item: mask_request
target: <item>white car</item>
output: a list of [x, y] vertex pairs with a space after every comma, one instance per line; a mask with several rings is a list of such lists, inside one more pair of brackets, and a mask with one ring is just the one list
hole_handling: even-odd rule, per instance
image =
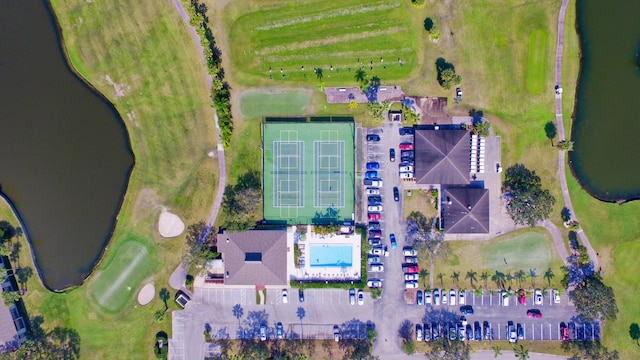
[[288, 304], [288, 291], [285, 289], [283, 289], [282, 292], [282, 303], [286, 304], [287, 302]]
[[451, 306], [455, 306], [456, 304], [456, 294], [455, 290], [451, 289], [449, 293], [449, 301]]
[[414, 256], [405, 256], [404, 263], [409, 264], [418, 264], [418, 258]]
[[411, 247], [403, 247], [403, 255], [406, 256], [417, 256], [417, 251]]
[[372, 205], [367, 207], [369, 213], [370, 212], [381, 212], [383, 209], [384, 208], [380, 205]]
[[534, 294], [534, 303], [537, 305], [542, 305], [543, 299], [542, 290], [540, 289], [535, 289]]
[[367, 188], [366, 190], [366, 194], [369, 195], [378, 195], [380, 194], [380, 190], [377, 188]]
[[431, 292], [425, 290], [425, 304], [432, 304], [432, 297]]
[[446, 289], [442, 289], [441, 293], [442, 297], [442, 304], [445, 305], [448, 303], [447, 291]]
[[500, 295], [501, 303], [502, 306], [509, 306], [509, 300], [510, 296], [509, 295], [506, 291], [501, 291], [499, 295]]
[[371, 264], [370, 267], [369, 271], [374, 272], [383, 272], [384, 270], [384, 265], [382, 264]]
[[408, 289], [414, 289], [418, 288], [418, 281], [405, 281], [405, 288]]
[[460, 290], [459, 293], [459, 302], [458, 300], [459, 305], [465, 305], [466, 301], [465, 300], [465, 290]]
[[419, 280], [419, 274], [415, 273], [413, 274], [405, 274], [404, 277], [405, 281], [415, 281]]
[[362, 290], [360, 289], [357, 294], [357, 299], [358, 305], [363, 305], [364, 303], [364, 294]]
[[559, 291], [557, 289], [553, 289], [552, 293], [553, 293], [554, 304], [555, 303], [560, 303], [560, 298]]
[[406, 166], [400, 166], [399, 169], [400, 172], [407, 172], [412, 173], [413, 171], [413, 166], [408, 165]]
[[371, 186], [375, 187], [379, 187], [378, 188], [383, 186], [383, 181], [380, 179], [376, 179], [378, 180], [372, 180], [371, 185]]
[[382, 287], [382, 284], [381, 280], [377, 279], [371, 279], [367, 281], [367, 286], [371, 288], [378, 288]]
[[414, 178], [413, 173], [414, 172], [400, 172], [399, 176], [400, 176], [401, 179], [410, 179]]
[[369, 252], [370, 255], [385, 255], [385, 252], [383, 248], [381, 247], [373, 247]]

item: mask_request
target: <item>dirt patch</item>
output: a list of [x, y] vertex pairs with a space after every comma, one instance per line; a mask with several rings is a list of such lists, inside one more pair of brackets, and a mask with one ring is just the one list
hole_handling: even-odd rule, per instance
[[134, 220], [134, 224], [138, 222], [138, 221], [151, 215], [160, 207], [160, 203], [161, 199], [154, 189], [148, 188], [143, 188], [138, 194], [136, 198], [135, 203], [133, 207], [133, 214], [132, 219]]
[[130, 91], [130, 86], [123, 84], [119, 84], [112, 80], [110, 76], [105, 74], [105, 78], [109, 85], [113, 87], [115, 92], [115, 98], [116, 100], [120, 98], [125, 96], [125, 90]]

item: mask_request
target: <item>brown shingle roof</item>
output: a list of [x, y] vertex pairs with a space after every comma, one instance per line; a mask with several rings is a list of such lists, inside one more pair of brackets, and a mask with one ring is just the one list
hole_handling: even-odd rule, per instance
[[[230, 285], [288, 285], [287, 270], [287, 231], [283, 230], [252, 230], [244, 232], [218, 234], [217, 244], [219, 252], [222, 253], [225, 270], [229, 275], [225, 280], [225, 284]], [[261, 261], [255, 261], [257, 258], [256, 253], [261, 254]], [[247, 253], [251, 253], [248, 260], [246, 256]]]
[[445, 233], [456, 234], [469, 234], [488, 233], [490, 220], [489, 209], [489, 192], [487, 189], [475, 188], [445, 188], [443, 192], [442, 219], [442, 225], [445, 229]]
[[425, 129], [416, 128], [414, 137], [415, 147], [415, 174], [417, 184], [441, 184], [464, 185], [469, 184], [469, 177], [470, 171], [469, 167], [470, 155], [470, 134], [468, 130], [455, 129], [443, 129], [435, 130], [433, 126]]

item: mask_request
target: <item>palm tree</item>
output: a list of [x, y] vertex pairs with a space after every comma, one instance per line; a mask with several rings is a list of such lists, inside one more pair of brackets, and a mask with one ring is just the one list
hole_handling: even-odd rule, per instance
[[483, 296], [483, 289], [480, 287], [474, 287], [473, 290], [474, 294], [476, 297], [480, 297]]
[[166, 288], [162, 288], [159, 293], [159, 296], [160, 298], [163, 302], [165, 306], [165, 312], [168, 307], [167, 302], [170, 297], [170, 293]]
[[471, 270], [466, 273], [465, 278], [469, 280], [472, 288], [474, 287], [474, 286], [473, 282], [478, 280], [477, 279], [476, 277], [477, 273], [475, 271]]
[[362, 85], [366, 85], [367, 81], [367, 75], [365, 70], [361, 68], [357, 70], [354, 77], [358, 83], [358, 84]]
[[487, 271], [483, 271], [480, 275], [480, 279], [484, 281], [485, 284], [485, 288], [489, 287], [488, 286], [489, 273]]
[[519, 287], [522, 287], [522, 282], [525, 278], [526, 274], [521, 268], [519, 271], [514, 274], [515, 278], [517, 281]]
[[423, 287], [426, 287], [426, 284], [425, 279], [429, 276], [429, 272], [425, 269], [424, 268], [419, 270], [419, 276], [423, 283]]
[[544, 277], [548, 282], [549, 287], [551, 287], [551, 283], [550, 285], [551, 280], [555, 277], [555, 275], [550, 267], [546, 272], [545, 271]]
[[508, 272], [506, 275], [506, 278], [509, 283], [509, 286], [513, 286], [512, 285], [514, 279], [514, 276], [510, 273], [512, 272]]
[[535, 267], [534, 269], [529, 269], [529, 276], [531, 280], [532, 286], [534, 289], [535, 287], [535, 279], [537, 276]]
[[451, 276], [452, 279], [456, 285], [457, 287], [458, 285], [460, 273], [454, 271]]
[[441, 287], [444, 287], [443, 283], [443, 279], [445, 274], [443, 273], [438, 273], [437, 278], [438, 276], [438, 278], [441, 282]]
[[493, 349], [495, 353], [494, 354], [494, 358], [498, 358], [497, 357], [502, 355], [501, 349], [500, 347], [496, 345], [497, 346], [493, 346], [492, 349]]
[[496, 271], [494, 275], [491, 278], [491, 280], [495, 282], [498, 287], [504, 290], [505, 288], [505, 279], [506, 277], [504, 273], [497, 271]]
[[516, 358], [522, 360], [526, 360], [530, 357], [528, 353], [528, 350], [524, 348], [524, 347], [521, 343], [518, 348], [514, 349], [514, 351]]

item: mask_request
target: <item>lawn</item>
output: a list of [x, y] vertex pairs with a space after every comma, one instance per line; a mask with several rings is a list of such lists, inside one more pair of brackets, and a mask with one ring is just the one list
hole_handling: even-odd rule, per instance
[[428, 220], [438, 216], [438, 211], [436, 208], [436, 202], [432, 203], [432, 198], [431, 191], [425, 190], [415, 190], [411, 191], [411, 196], [408, 196], [408, 191], [404, 189], [402, 198], [403, 212], [404, 217], [406, 218], [414, 211], [421, 212]]
[[243, 115], [248, 118], [272, 115], [296, 115], [307, 114], [306, 109], [310, 101], [309, 93], [307, 92], [298, 90], [294, 91], [287, 91], [280, 93], [265, 92], [258, 90], [256, 91], [248, 91], [241, 94], [240, 99], [240, 106]]
[[[490, 241], [454, 241], [448, 242], [452, 250], [451, 256], [447, 260], [439, 259], [435, 262], [434, 286], [443, 286], [437, 274], [443, 273], [444, 287], [459, 286], [470, 288], [471, 283], [465, 276], [468, 271], [475, 271], [477, 281], [473, 285], [484, 284], [480, 279], [480, 274], [485, 271], [491, 275], [498, 271], [512, 275], [521, 270], [528, 274], [531, 268], [535, 270], [537, 276], [535, 280], [536, 286], [548, 286], [547, 281], [542, 277], [549, 267], [555, 275], [551, 282], [552, 286], [558, 286], [561, 273], [560, 269], [562, 261], [557, 254], [550, 235], [544, 228], [531, 228], [517, 231], [495, 238]], [[454, 271], [460, 273], [459, 285], [455, 283], [451, 277]], [[496, 288], [489, 278], [488, 288]], [[507, 282], [507, 286], [517, 286], [516, 282]], [[527, 278], [525, 285], [531, 286], [531, 279]], [[426, 258], [421, 258], [421, 264], [427, 264]]]
[[547, 50], [548, 46], [546, 30], [537, 29], [532, 31], [529, 40], [529, 49], [527, 67], [527, 90], [532, 94], [540, 94], [545, 89], [546, 83], [545, 71], [546, 71]]
[[[159, 299], [142, 308], [133, 300], [145, 281], [154, 281], [158, 289], [166, 286], [169, 275], [180, 261], [184, 238], [161, 239], [157, 233], [157, 220], [162, 207], [168, 207], [188, 224], [206, 218], [216, 189], [217, 163], [206, 156], [207, 151], [216, 147], [215, 129], [203, 67], [194, 42], [171, 1], [146, 1], [88, 2], [76, 0], [53, 0], [52, 6], [57, 15], [69, 59], [76, 70], [111, 101], [125, 120], [136, 161], [112, 239], [96, 270], [97, 276], [91, 276], [85, 284], [64, 294], [54, 294], [43, 288], [35, 276], [29, 280], [27, 293], [24, 298], [29, 316], [41, 315], [44, 319], [43, 327], [49, 329], [57, 325], [75, 329], [81, 337], [81, 358], [151, 358], [154, 334], [161, 330], [170, 333], [170, 321], [159, 323], [153, 322], [153, 312], [165, 308]], [[96, 299], [108, 293], [110, 279], [116, 281], [128, 270], [126, 294], [121, 287], [111, 293], [103, 307]], [[137, 246], [147, 249], [147, 255], [139, 260], [135, 268], [128, 267], [131, 262], [119, 258]], [[117, 97], [114, 89], [105, 79], [106, 75], [123, 86], [125, 96]], [[29, 248], [25, 242], [21, 252], [21, 263], [31, 264]]]

